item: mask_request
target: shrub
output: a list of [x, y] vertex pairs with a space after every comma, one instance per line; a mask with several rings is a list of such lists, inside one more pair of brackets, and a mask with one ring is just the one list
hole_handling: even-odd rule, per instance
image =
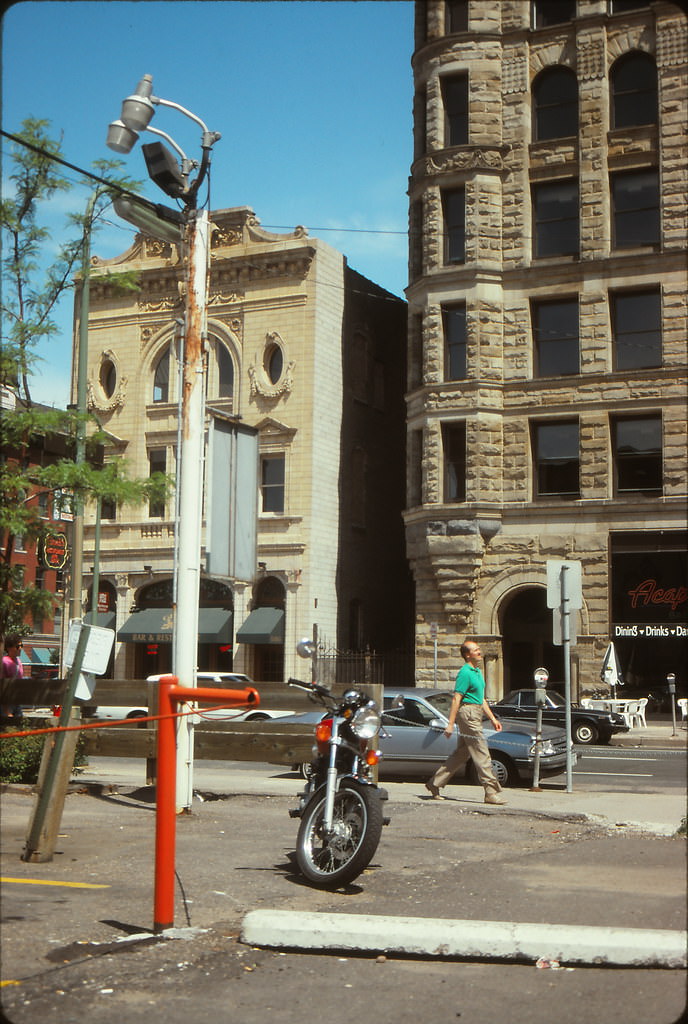
[[[48, 736], [29, 736], [13, 737], [0, 740], [0, 781], [6, 783], [16, 783], [33, 784], [37, 782], [44, 743]], [[83, 735], [80, 735], [77, 743], [74, 764], [79, 765], [86, 763], [84, 748]], [[32, 723], [36, 728], [46, 727], [47, 723], [43, 720], [33, 718]], [[8, 732], [16, 731], [9, 727]]]

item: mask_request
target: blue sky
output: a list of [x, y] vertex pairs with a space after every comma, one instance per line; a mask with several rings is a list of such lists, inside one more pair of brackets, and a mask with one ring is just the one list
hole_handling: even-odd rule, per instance
[[[64, 159], [90, 169], [94, 160], [115, 157], [104, 145], [108, 122], [119, 117], [122, 99], [132, 92], [144, 73], [152, 74], [154, 94], [185, 106], [223, 136], [213, 149], [211, 207], [251, 206], [265, 228], [290, 230], [299, 223], [345, 254], [353, 268], [399, 296], [407, 284], [407, 181], [412, 155], [412, 95], [413, 3], [409, 0], [329, 0], [250, 0], [165, 0], [79, 2], [18, 2], [4, 14], [2, 42], [2, 127], [14, 133], [28, 116], [50, 120], [52, 137], [61, 136]], [[35, 401], [66, 405], [71, 354], [72, 294], [63, 299], [58, 315], [59, 335], [39, 350], [44, 360], [31, 388]], [[200, 129], [178, 112], [157, 107], [152, 125], [170, 134], [190, 157], [200, 156]], [[106, 258], [127, 250], [135, 231], [113, 215], [94, 238], [93, 252]], [[67, 209], [84, 209], [88, 188], [80, 184], [43, 212], [58, 245]], [[145, 181], [144, 194], [157, 201], [171, 203], [148, 179], [139, 143], [123, 160], [126, 174]], [[7, 172], [8, 141], [3, 139], [3, 187]]]

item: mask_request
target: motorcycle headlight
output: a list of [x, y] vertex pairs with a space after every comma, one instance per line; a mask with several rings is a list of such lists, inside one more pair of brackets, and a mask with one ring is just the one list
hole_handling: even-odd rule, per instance
[[371, 703], [357, 710], [354, 715], [349, 724], [355, 734], [362, 739], [371, 739], [379, 731], [381, 723], [381, 717], [376, 705]]

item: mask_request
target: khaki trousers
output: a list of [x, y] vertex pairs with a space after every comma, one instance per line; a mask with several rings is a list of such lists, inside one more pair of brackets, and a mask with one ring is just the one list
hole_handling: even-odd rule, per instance
[[459, 738], [456, 750], [436, 772], [430, 781], [432, 785], [440, 788], [447, 784], [456, 773], [466, 767], [469, 757], [473, 760], [480, 783], [484, 786], [486, 796], [502, 791], [492, 769], [491, 758], [482, 727], [483, 715], [482, 705], [468, 704], [462, 703], [459, 708], [457, 719]]

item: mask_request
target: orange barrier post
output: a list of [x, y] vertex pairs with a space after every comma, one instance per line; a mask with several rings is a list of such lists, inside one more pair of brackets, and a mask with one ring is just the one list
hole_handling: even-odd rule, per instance
[[202, 687], [180, 687], [176, 676], [168, 675], [160, 677], [158, 710], [160, 717], [157, 738], [157, 757], [158, 767], [156, 797], [155, 879], [154, 892], [154, 932], [159, 933], [174, 925], [174, 893], [176, 838], [176, 724], [174, 712], [178, 700], [198, 701], [216, 704], [220, 702], [228, 707], [245, 706], [257, 706], [260, 702], [259, 693], [251, 687], [241, 690], [224, 690]]

